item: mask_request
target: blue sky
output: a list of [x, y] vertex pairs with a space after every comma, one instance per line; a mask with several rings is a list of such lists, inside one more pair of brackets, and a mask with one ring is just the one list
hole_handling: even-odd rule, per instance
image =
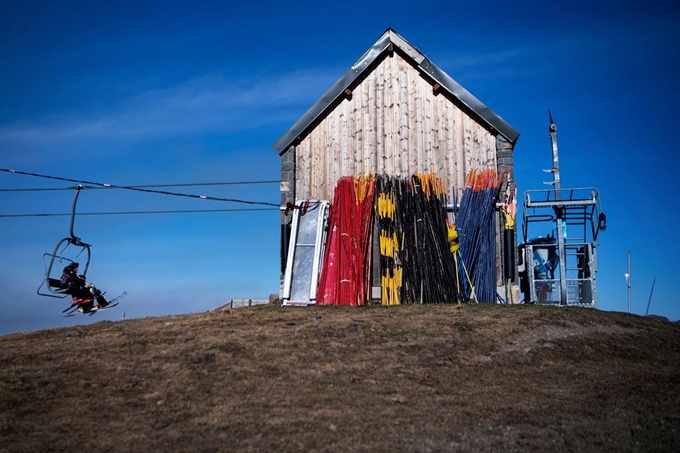
[[[551, 110], [558, 126], [562, 187], [598, 187], [609, 226], [599, 237], [597, 282], [600, 310], [627, 311], [627, 254], [632, 253], [632, 312], [644, 315], [653, 281], [657, 276], [650, 312], [678, 320], [680, 311], [675, 285], [680, 279], [674, 259], [680, 252], [674, 233], [680, 220], [675, 202], [680, 158], [675, 150], [680, 56], [680, 8], [669, 2], [429, 2], [244, 2], [73, 2], [2, 1], [0, 9], [0, 168], [120, 185], [279, 180], [279, 157], [271, 146], [390, 26], [521, 133], [515, 151], [515, 172], [520, 191], [546, 188], [551, 160], [547, 110]], [[275, 209], [250, 212], [77, 216], [75, 234], [94, 246], [88, 278], [111, 295], [129, 291], [120, 308], [94, 317], [62, 318], [64, 302], [35, 295], [43, 273], [42, 255], [68, 234], [69, 217], [1, 217], [0, 334], [99, 321], [205, 311], [229, 299], [264, 299], [279, 289], [278, 213]], [[244, 205], [117, 190], [84, 190], [79, 197], [78, 212], [225, 209], [250, 208]], [[0, 192], [0, 214], [68, 213], [74, 191], [4, 192]], [[177, 192], [278, 203], [278, 184], [171, 188]], [[72, 184], [0, 172], [0, 188], [68, 188]]]

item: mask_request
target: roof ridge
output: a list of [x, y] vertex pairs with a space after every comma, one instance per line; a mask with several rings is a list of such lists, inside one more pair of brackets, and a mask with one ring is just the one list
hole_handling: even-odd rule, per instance
[[495, 130], [510, 142], [515, 143], [519, 136], [519, 132], [432, 62], [419, 50], [390, 27], [380, 37], [343, 75], [316, 103], [311, 106], [272, 147], [281, 155], [316, 119], [320, 117], [333, 102], [381, 55], [392, 45], [396, 46], [417, 64], [420, 69], [480, 118], [484, 122]]

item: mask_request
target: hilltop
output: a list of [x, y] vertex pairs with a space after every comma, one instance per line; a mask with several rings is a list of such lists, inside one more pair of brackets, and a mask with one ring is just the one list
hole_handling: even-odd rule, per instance
[[474, 451], [680, 451], [680, 325], [662, 320], [590, 309], [531, 306], [439, 305], [286, 308], [272, 304], [198, 314], [129, 320], [0, 336], [0, 452], [105, 451], [109, 452], [190, 451], [419, 452]]

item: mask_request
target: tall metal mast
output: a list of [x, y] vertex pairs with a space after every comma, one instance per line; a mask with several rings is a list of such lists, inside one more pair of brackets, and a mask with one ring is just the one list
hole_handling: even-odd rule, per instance
[[[564, 237], [564, 209], [560, 206], [555, 206], [555, 212], [557, 232], [558, 250], [560, 277], [560, 283], [561, 305], [568, 305], [566, 273], [566, 253]], [[552, 184], [555, 191], [555, 200], [560, 201], [561, 197], [560, 172], [557, 139], [557, 128], [549, 109], [549, 115], [550, 123], [549, 130], [552, 148], [553, 166], [551, 171], [553, 174], [553, 180]]]
[[560, 188], [561, 190], [560, 181], [560, 177], [559, 160], [557, 140], [557, 133], [556, 135], [557, 128], [550, 111], [548, 109], [550, 122], [549, 131], [551, 142], [553, 162], [553, 167], [551, 171], [553, 174], [553, 185], [556, 192], [556, 200], [561, 200]]

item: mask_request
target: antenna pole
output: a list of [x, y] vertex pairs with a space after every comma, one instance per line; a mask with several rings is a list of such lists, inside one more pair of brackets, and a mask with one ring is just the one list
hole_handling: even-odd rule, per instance
[[645, 315], [646, 317], [648, 314], [651, 302], [655, 284], [657, 278], [655, 275], [653, 282], [651, 290]]
[[625, 275], [627, 284], [628, 298], [628, 313], [632, 312], [631, 311], [631, 279], [632, 281], [631, 274], [631, 253], [632, 252], [628, 251], [628, 271]]

